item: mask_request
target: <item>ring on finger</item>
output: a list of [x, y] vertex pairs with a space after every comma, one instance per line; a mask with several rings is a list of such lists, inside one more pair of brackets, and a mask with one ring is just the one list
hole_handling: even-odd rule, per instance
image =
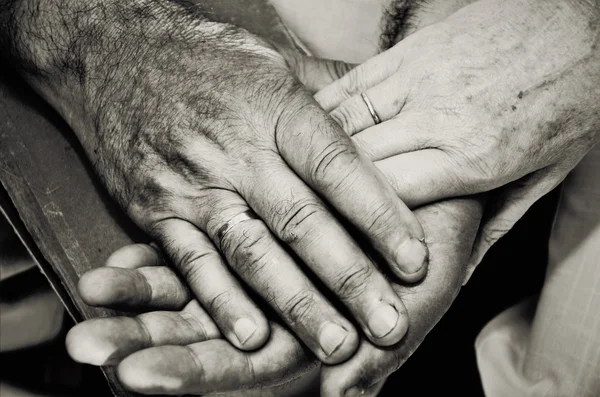
[[381, 119], [379, 116], [372, 103], [366, 94], [367, 93], [361, 93], [361, 96], [369, 111], [372, 117], [375, 124], [376, 125], [381, 123]]
[[218, 230], [216, 234], [218, 242], [220, 247], [222, 246], [222, 242], [226, 235], [237, 225], [245, 221], [259, 219], [256, 213], [250, 209], [237, 215], [232, 218], [227, 222], [222, 225]]

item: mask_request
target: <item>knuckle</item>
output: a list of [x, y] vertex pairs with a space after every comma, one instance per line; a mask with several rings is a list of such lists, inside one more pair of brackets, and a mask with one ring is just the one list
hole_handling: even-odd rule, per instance
[[349, 64], [343, 61], [337, 61], [333, 62], [335, 74], [333, 75], [337, 77], [337, 79], [341, 78], [347, 74], [353, 69], [352, 65]]
[[205, 322], [194, 312], [200, 308], [199, 302], [194, 300], [189, 303], [182, 311], [176, 312], [182, 322], [182, 326], [188, 327], [197, 337], [199, 341], [203, 341], [215, 339], [220, 337], [220, 331], [214, 323]]
[[[151, 171], [148, 165], [148, 161], [141, 160], [136, 162], [127, 172], [125, 176], [130, 183], [114, 189], [109, 189], [117, 201], [128, 213], [131, 216], [152, 214], [152, 212], [161, 211], [169, 207], [170, 202], [169, 185], [174, 178], [164, 171], [166, 167], [156, 167]], [[115, 185], [114, 176], [110, 180], [107, 178], [106, 184]], [[129, 153], [132, 158], [137, 158], [136, 153]], [[135, 185], [136, 189], [132, 189], [131, 185]], [[136, 150], [141, 151], [142, 149], [136, 147]]]
[[168, 243], [170, 234], [170, 226], [173, 218], [179, 217], [177, 206], [170, 200], [168, 204], [165, 200], [161, 205], [153, 206], [141, 205], [137, 203], [130, 202], [126, 208], [124, 208], [128, 216], [133, 220], [159, 245]]
[[275, 222], [275, 230], [279, 239], [288, 245], [293, 244], [299, 241], [313, 229], [310, 225], [316, 223], [314, 221], [324, 210], [323, 206], [312, 198], [308, 198], [294, 202], [288, 202], [280, 204], [274, 209], [274, 213], [277, 218]]
[[[221, 242], [223, 250], [230, 259], [231, 264], [242, 278], [253, 278], [258, 274], [262, 272], [267, 264], [267, 258], [271, 248], [272, 240], [269, 230], [259, 221], [245, 221], [236, 231], [232, 231], [226, 234]], [[251, 223], [255, 224], [252, 226], [246, 226]]]
[[[295, 90], [290, 90], [286, 96], [279, 101], [277, 117], [274, 127], [274, 133], [275, 145], [278, 151], [284, 151], [286, 147], [290, 146], [295, 142], [301, 134], [305, 134], [307, 130], [313, 135], [316, 129], [312, 128], [310, 116], [322, 110], [314, 106], [306, 92], [304, 86], [298, 85]], [[307, 123], [310, 128], [303, 128]]]
[[[244, 201], [236, 199], [232, 199], [230, 194], [226, 193], [225, 195], [221, 196], [216, 195], [209, 200], [205, 200], [204, 202], [198, 201], [195, 208], [202, 208], [206, 211], [203, 221], [207, 234], [215, 239], [218, 235], [221, 227], [229, 222], [236, 216], [248, 210], [248, 206]], [[224, 236], [222, 240], [226, 241], [226, 236]], [[221, 247], [224, 245], [221, 242]]]
[[218, 316], [223, 313], [227, 311], [228, 308], [230, 308], [234, 300], [235, 293], [232, 289], [228, 289], [223, 291], [212, 297], [206, 304], [206, 309], [210, 312], [212, 316]]
[[132, 317], [138, 328], [142, 334], [144, 343], [141, 348], [151, 347], [155, 345], [153, 338], [153, 334], [151, 333], [149, 328], [145, 321], [145, 318], [142, 316]]
[[193, 284], [202, 281], [205, 264], [213, 260], [220, 260], [219, 256], [215, 251], [190, 250], [187, 251], [180, 254], [178, 259], [177, 264], [182, 275], [188, 283]]
[[353, 133], [356, 129], [356, 121], [360, 116], [360, 114], [355, 107], [351, 106], [347, 104], [342, 104], [337, 108], [330, 113], [330, 117], [332, 117], [339, 126], [348, 134]]
[[344, 95], [349, 98], [353, 96], [362, 91], [363, 84], [363, 80], [360, 72], [360, 68], [355, 68], [346, 74], [342, 79], [342, 90]]
[[396, 230], [396, 228], [390, 227], [393, 220], [397, 219], [396, 209], [393, 205], [386, 201], [386, 202], [380, 204], [371, 211], [367, 216], [364, 223], [367, 227], [366, 229], [369, 234], [375, 238], [385, 237], [387, 234]]
[[347, 300], [352, 300], [357, 298], [364, 294], [368, 288], [369, 283], [373, 274], [374, 268], [367, 263], [363, 262], [346, 269], [338, 275], [336, 280], [334, 283], [335, 287], [334, 288], [342, 299]]
[[348, 73], [350, 69], [349, 65], [342, 61], [334, 61], [326, 63], [327, 71], [332, 80], [333, 81], [338, 80]]
[[353, 145], [346, 142], [334, 141], [327, 145], [315, 156], [315, 160], [311, 164], [311, 168], [309, 174], [311, 176], [313, 184], [322, 188], [327, 188], [345, 183], [349, 177], [355, 174], [356, 169], [360, 166], [360, 161], [359, 153]]
[[281, 309], [283, 314], [288, 320], [292, 326], [293, 326], [307, 320], [307, 316], [314, 308], [316, 301], [314, 293], [312, 291], [304, 290], [297, 293], [287, 300]]
[[194, 374], [194, 377], [184, 380], [180, 386], [175, 389], [181, 392], [185, 390], [191, 390], [194, 386], [194, 382], [198, 381], [203, 382], [206, 377], [206, 372], [204, 366], [202, 362], [191, 347], [186, 345], [187, 346], [182, 346], [189, 356], [189, 357], [194, 366], [193, 370]]

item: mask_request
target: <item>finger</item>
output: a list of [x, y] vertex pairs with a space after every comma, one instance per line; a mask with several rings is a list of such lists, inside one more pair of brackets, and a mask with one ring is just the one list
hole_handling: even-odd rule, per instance
[[216, 340], [183, 346], [167, 346], [147, 349], [131, 355], [121, 362], [118, 368], [118, 377], [125, 387], [135, 392], [146, 394], [165, 394], [170, 395], [220, 393], [279, 384], [294, 378], [314, 367], [315, 363], [310, 361], [304, 353], [303, 348], [297, 340], [280, 326], [273, 324], [271, 338], [265, 347], [255, 352], [243, 352], [236, 349], [227, 342]]
[[[404, 305], [385, 278], [354, 240], [318, 197], [298, 179], [292, 171], [285, 168], [283, 164], [279, 171], [269, 171], [269, 178], [265, 177], [254, 181], [248, 181], [248, 187], [243, 195], [270, 227], [277, 238], [291, 248], [316, 275], [350, 311], [365, 333], [375, 344], [385, 346], [397, 343], [405, 334], [408, 321]], [[277, 186], [269, 186], [270, 181], [277, 181]], [[260, 203], [271, 202], [268, 208]]]
[[412, 111], [378, 125], [371, 127], [359, 132], [352, 137], [353, 142], [365, 151], [377, 167], [381, 171], [400, 198], [411, 208], [446, 198], [479, 193], [488, 187], [475, 175], [463, 167], [444, 150], [439, 134], [436, 134], [432, 121], [418, 112]]
[[291, 69], [303, 85], [313, 93], [327, 86], [342, 77], [356, 66], [341, 61], [322, 59], [306, 55], [294, 48], [280, 46], [276, 46], [277, 50], [283, 55]]
[[[393, 360], [393, 353], [374, 346], [367, 341], [363, 341], [357, 352], [353, 358], [346, 362], [336, 367], [327, 367], [323, 368], [321, 376], [321, 390], [320, 395], [323, 397], [355, 397], [362, 396], [366, 391], [377, 387], [380, 383], [384, 379], [396, 369], [397, 365]], [[365, 374], [360, 373], [358, 369], [358, 358], [363, 362], [365, 369]], [[403, 346], [407, 344], [404, 339], [399, 345]], [[391, 349], [398, 349], [400, 346], [395, 346]], [[340, 367], [344, 367], [344, 371], [339, 370]], [[408, 334], [412, 333], [411, 329]]]
[[82, 322], [71, 329], [67, 335], [66, 340], [67, 351], [75, 361], [98, 366], [113, 365], [119, 362], [124, 358], [138, 351], [151, 347], [166, 345], [184, 345], [220, 338], [220, 333], [216, 325], [208, 315], [200, 306], [197, 301], [191, 301], [181, 312], [170, 311], [145, 313], [136, 317], [120, 317], [98, 318]]
[[105, 266], [130, 269], [135, 269], [140, 267], [159, 266], [164, 266], [163, 258], [159, 254], [156, 249], [149, 245], [145, 244], [131, 244], [123, 247], [114, 252], [106, 261]]
[[511, 179], [504, 179], [492, 180], [488, 178], [477, 168], [471, 169], [468, 164], [464, 164], [464, 157], [453, 154], [444, 150], [431, 148], [394, 156], [375, 162], [376, 166], [385, 176], [400, 198], [411, 208], [434, 202], [442, 199], [474, 195], [490, 191], [511, 182]]
[[421, 205], [445, 198], [465, 196], [486, 192], [497, 188], [511, 182], [511, 177], [503, 178], [490, 178], [489, 175], [497, 173], [491, 166], [485, 169], [486, 159], [473, 157], [472, 148], [464, 143], [459, 145], [456, 140], [448, 141], [447, 137], [456, 135], [454, 130], [461, 127], [446, 125], [443, 132], [439, 130], [440, 121], [413, 109], [405, 110], [391, 120], [364, 130], [351, 137], [356, 145], [364, 149], [373, 160], [378, 168], [383, 172], [398, 194], [410, 207]]
[[559, 173], [553, 168], [538, 171], [518, 181], [512, 183], [490, 194], [488, 198], [485, 217], [481, 228], [478, 234], [473, 252], [468, 264], [466, 275], [463, 284], [467, 283], [478, 265], [482, 260], [487, 251], [501, 238], [512, 229], [517, 222], [522, 218], [532, 205], [559, 185], [567, 174]]
[[377, 347], [364, 340], [357, 352], [351, 359], [340, 365], [324, 368], [322, 374], [321, 397], [342, 397], [372, 387], [398, 369], [412, 354], [449, 307], [459, 291], [465, 270], [465, 264], [468, 259], [477, 231], [481, 214], [482, 204], [472, 199], [454, 199], [421, 208], [416, 211], [426, 231], [430, 243], [432, 260], [428, 275], [419, 285], [411, 286], [396, 285], [396, 291], [403, 299], [410, 315], [410, 326], [407, 335], [399, 344], [387, 349]]
[[108, 267], [95, 269], [88, 272], [81, 277], [78, 284], [78, 290], [84, 302], [91, 306], [112, 308], [116, 310], [133, 311], [156, 310], [179, 310], [190, 301], [191, 297], [188, 289], [171, 269], [165, 266], [155, 267], [142, 267], [137, 269], [117, 268]]
[[398, 51], [393, 48], [370, 59], [366, 62], [356, 67], [350, 71], [341, 78], [324, 88], [315, 94], [315, 98], [324, 110], [329, 112], [336, 108], [345, 100], [361, 93], [385, 80], [397, 71], [398, 67]]
[[[426, 271], [427, 261], [427, 248], [423, 241], [423, 230], [413, 214], [399, 199], [380, 173], [368, 159], [354, 146], [350, 140], [337, 125], [323, 116], [320, 109], [308, 105], [302, 107], [302, 112], [296, 112], [294, 117], [280, 123], [278, 139], [279, 150], [287, 162], [305, 182], [321, 195], [359, 230], [386, 260], [394, 272], [405, 281], [414, 281], [423, 277]], [[307, 148], [304, 152], [297, 148]]]
[[[332, 363], [343, 361], [352, 355], [358, 345], [358, 335], [355, 329], [316, 288], [288, 252], [281, 246], [262, 220], [245, 218], [241, 221], [236, 221], [247, 209], [240, 196], [231, 195], [220, 197], [219, 201], [209, 206], [214, 209], [209, 216], [210, 220], [206, 226], [208, 233], [220, 247], [230, 265], [243, 280], [265, 299], [298, 336], [315, 354], [322, 361]], [[227, 224], [225, 233], [219, 232]], [[278, 210], [274, 207], [271, 212]]]
[[221, 256], [215, 249], [208, 237], [191, 224], [181, 220], [171, 219], [165, 221], [154, 229], [156, 238], [161, 244], [166, 254], [171, 258], [171, 262], [177, 265], [181, 274], [201, 304], [215, 321], [226, 338], [237, 347], [244, 350], [251, 350], [261, 347], [266, 341], [269, 334], [269, 329], [267, 321], [264, 315], [250, 298], [227, 268]]
[[406, 153], [375, 162], [376, 167], [382, 172], [396, 193], [409, 207], [413, 208], [445, 198], [469, 194], [477, 192], [464, 192], [465, 187], [462, 180], [457, 175], [457, 168], [443, 151], [435, 149], [428, 149], [419, 151]]
[[313, 57], [305, 56], [292, 69], [300, 81], [312, 92], [316, 92], [337, 80], [352, 70], [355, 66], [341, 61], [321, 59]]
[[393, 119], [371, 127], [359, 132], [352, 136], [353, 142], [367, 154], [372, 161], [378, 161], [406, 153], [421, 150], [435, 148], [440, 145], [439, 137], [422, 129], [418, 129], [413, 127], [407, 127], [407, 123], [402, 119], [393, 118]]
[[330, 116], [351, 136], [368, 128], [375, 124], [374, 115], [370, 113], [369, 103], [379, 119], [385, 122], [393, 118], [406, 109], [409, 100], [407, 92], [400, 88], [406, 85], [405, 76], [399, 75], [395, 75], [371, 87], [366, 90], [348, 98], [330, 112]]

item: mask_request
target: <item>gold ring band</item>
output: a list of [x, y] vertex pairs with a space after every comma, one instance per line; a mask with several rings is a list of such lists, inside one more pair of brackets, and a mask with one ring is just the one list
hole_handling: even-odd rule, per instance
[[366, 93], [361, 93], [361, 96], [369, 111], [375, 124], [376, 125], [381, 123], [381, 119], [372, 104]]
[[221, 226], [217, 232], [217, 237], [220, 247], [224, 237], [237, 225], [245, 221], [259, 219], [255, 212], [251, 210], [248, 210], [244, 212], [237, 215], [232, 218], [227, 222]]

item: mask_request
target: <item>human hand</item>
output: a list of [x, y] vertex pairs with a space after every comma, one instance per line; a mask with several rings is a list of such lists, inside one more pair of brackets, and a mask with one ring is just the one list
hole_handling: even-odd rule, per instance
[[459, 293], [466, 270], [466, 265], [478, 230], [484, 204], [479, 199], [467, 198], [448, 200], [421, 207], [415, 211], [425, 230], [430, 249], [430, 266], [427, 278], [417, 285], [411, 286], [400, 284], [394, 285], [395, 290], [403, 298], [409, 314], [410, 322], [408, 333], [401, 342], [391, 348], [379, 348], [364, 340], [355, 355], [344, 363], [333, 366], [323, 366], [321, 378], [321, 397], [334, 397], [375, 396], [383, 381], [406, 362], [445, 313]]
[[[315, 95], [317, 100], [373, 159], [407, 204], [414, 206], [444, 198], [496, 190], [489, 197], [485, 218], [470, 265], [472, 270], [490, 247], [516, 223], [534, 202], [557, 186], [600, 138], [600, 29], [600, 8], [592, 2], [566, 1], [533, 2], [520, 0], [494, 1], [483, 0], [475, 2], [438, 23], [422, 29], [404, 39], [391, 49], [359, 66]], [[383, 122], [376, 126], [361, 96], [362, 91], [366, 93]]]
[[[275, 320], [270, 323], [272, 332], [265, 346], [254, 352], [246, 353], [237, 349], [224, 339], [217, 326], [173, 270], [165, 264], [158, 250], [142, 243], [123, 247], [112, 254], [105, 267], [96, 269], [83, 275], [78, 286], [83, 300], [92, 306], [102, 306], [138, 314], [133, 317], [115, 317], [91, 319], [75, 326], [67, 335], [66, 346], [69, 353], [76, 361], [97, 366], [118, 365], [122, 360], [135, 353], [159, 354], [165, 366], [159, 376], [145, 374], [138, 361], [139, 354], [119, 367], [118, 375], [126, 386], [149, 393], [169, 393], [166, 368], [172, 366], [190, 374], [190, 380], [201, 384], [202, 390], [231, 391], [232, 396], [238, 395], [236, 390], [245, 390], [244, 396], [293, 395], [293, 390], [305, 387], [306, 380], [318, 378], [318, 363], [297, 338]], [[204, 369], [187, 361], [194, 358], [176, 346], [188, 346], [205, 358], [217, 355], [214, 362], [219, 364], [206, 366], [207, 362], [198, 362]], [[198, 387], [188, 384], [180, 384], [179, 389]], [[151, 350], [159, 346], [171, 346], [165, 350]], [[209, 340], [211, 344], [199, 344]]]
[[[87, 303], [133, 310], [143, 307], [148, 310], [159, 309], [168, 311], [142, 314], [134, 318], [108, 318], [89, 320], [74, 327], [68, 335], [67, 346], [72, 358], [82, 362], [97, 365], [119, 365], [118, 372], [121, 382], [134, 391], [150, 394], [197, 394], [252, 389], [258, 394], [260, 387], [273, 386], [272, 391], [307, 373], [311, 376], [316, 364], [302, 351], [302, 346], [286, 329], [274, 324], [271, 338], [263, 348], [255, 352], [241, 352], [218, 337], [217, 328], [197, 303], [186, 303], [188, 295], [186, 288], [169, 268], [158, 266], [161, 262], [157, 253], [147, 246], [135, 245], [118, 250], [108, 261], [110, 267], [97, 269], [83, 276], [80, 285], [81, 295]], [[412, 286], [394, 284], [395, 291], [406, 301], [411, 326], [405, 339], [399, 344], [384, 350], [364, 341], [355, 357], [338, 366], [324, 367], [322, 371], [322, 391], [324, 396], [338, 396], [357, 385], [372, 394], [381, 387], [383, 379], [401, 365], [418, 346], [450, 305], [459, 290], [481, 214], [481, 204], [471, 199], [456, 199], [419, 208], [416, 213], [426, 232], [431, 251], [431, 263], [428, 276], [422, 283]], [[185, 321], [177, 311], [183, 307], [184, 319], [192, 314], [195, 321]]]
[[[360, 328], [375, 344], [388, 345], [398, 342], [407, 330], [406, 309], [388, 282], [332, 213], [341, 214], [370, 241], [402, 279], [416, 281], [426, 272], [427, 252], [421, 226], [368, 159], [358, 152], [343, 131], [324, 113], [288, 70], [282, 57], [256, 37], [230, 26], [210, 23], [180, 4], [130, 0], [116, 3], [94, 2], [100, 11], [86, 3], [85, 18], [97, 29], [95, 42], [75, 42], [77, 51], [68, 51], [85, 68], [61, 79], [32, 80], [34, 85], [53, 103], [73, 128], [109, 190], [139, 226], [158, 242], [226, 337], [236, 347], [250, 351], [261, 346], [268, 338], [268, 322], [224, 262], [231, 266], [242, 280], [259, 294], [322, 361], [335, 364], [349, 357], [358, 346], [358, 335], [355, 329], [310, 281], [298, 263], [304, 263], [347, 308]], [[78, 2], [70, 2], [68, 13], [51, 2], [39, 5], [49, 18], [56, 13], [75, 16]], [[247, 215], [251, 208], [260, 219]]]

